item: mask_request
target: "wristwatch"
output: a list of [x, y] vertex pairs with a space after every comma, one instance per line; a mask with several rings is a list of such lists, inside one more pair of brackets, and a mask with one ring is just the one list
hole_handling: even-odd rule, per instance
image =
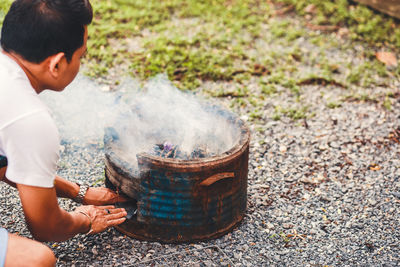
[[86, 193], [89, 188], [89, 185], [85, 184], [80, 185], [82, 184], [77, 183], [77, 184], [80, 188], [79, 189], [78, 195], [73, 198], [72, 200], [76, 202], [81, 204], [83, 201], [84, 197]]

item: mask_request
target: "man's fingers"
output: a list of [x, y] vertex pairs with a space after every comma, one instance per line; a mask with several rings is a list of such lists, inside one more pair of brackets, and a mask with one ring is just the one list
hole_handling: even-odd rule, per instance
[[109, 227], [115, 226], [120, 224], [124, 222], [126, 219], [125, 217], [122, 218], [110, 220], [108, 222]]
[[115, 206], [111, 205], [106, 205], [108, 206], [96, 206], [96, 208], [105, 210], [106, 209], [110, 210], [111, 211], [113, 209], [115, 209]]
[[128, 213], [124, 210], [121, 211], [117, 212], [119, 213], [112, 213], [107, 215], [107, 220], [111, 220], [121, 218], [126, 216], [127, 214]]
[[123, 212], [126, 212], [124, 208], [115, 208], [113, 209], [108, 209], [109, 213], [108, 211], [108, 214], [115, 214]]

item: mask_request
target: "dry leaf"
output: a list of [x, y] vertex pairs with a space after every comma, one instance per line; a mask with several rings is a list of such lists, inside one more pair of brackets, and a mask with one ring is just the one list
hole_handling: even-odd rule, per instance
[[397, 60], [395, 54], [391, 52], [383, 52], [381, 51], [376, 53], [376, 58], [381, 62], [388, 66], [397, 66]]
[[310, 4], [305, 8], [305, 12], [308, 13], [315, 13], [316, 7], [314, 4]]
[[369, 169], [373, 171], [377, 171], [381, 169], [381, 166], [380, 166], [376, 164], [371, 164], [369, 167]]
[[342, 27], [343, 28], [339, 28], [338, 33], [338, 34], [340, 37], [347, 36], [349, 33], [350, 32], [348, 28]]

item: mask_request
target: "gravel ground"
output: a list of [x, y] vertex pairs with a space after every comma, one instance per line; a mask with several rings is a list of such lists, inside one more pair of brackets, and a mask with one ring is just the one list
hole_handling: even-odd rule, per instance
[[[332, 86], [309, 85], [301, 88], [301, 102], [307, 103], [309, 114], [316, 114], [308, 119], [292, 121], [285, 117], [275, 121], [270, 118], [275, 106], [296, 103], [296, 97], [286, 90], [279, 91], [277, 95], [263, 100], [263, 114], [259, 120], [247, 122], [252, 132], [248, 181], [248, 207], [245, 218], [239, 226], [231, 232], [218, 239], [192, 244], [173, 245], [139, 241], [128, 237], [112, 229], [94, 236], [78, 236], [66, 242], [58, 243], [48, 243], [58, 258], [57, 266], [262, 266], [400, 266], [400, 213], [400, 145], [398, 139], [393, 138], [395, 130], [400, 129], [400, 97], [393, 97], [390, 111], [373, 101], [345, 101], [335, 108], [327, 108], [327, 99], [337, 99], [350, 93], [344, 89]], [[95, 141], [83, 143], [63, 141], [59, 172], [61, 176], [74, 181], [85, 182], [98, 186], [104, 184], [104, 154], [101, 142]], [[0, 184], [1, 226], [14, 233], [30, 236], [24, 222], [17, 191], [4, 184]], [[235, 109], [244, 120], [249, 120], [250, 107]], [[202, 86], [208, 90], [233, 85], [220, 83], [206, 83]], [[60, 203], [66, 210], [74, 210], [75, 204], [70, 201], [61, 199]], [[386, 92], [385, 86], [362, 90], [368, 93]], [[221, 105], [229, 105], [231, 98], [219, 98]], [[392, 81], [387, 87], [399, 88], [399, 81]], [[350, 58], [358, 52], [346, 51], [345, 57]], [[251, 80], [246, 86], [251, 89]]]
[[[318, 104], [319, 97], [314, 97], [321, 88], [317, 86], [310, 86], [306, 88], [318, 109], [318, 116], [296, 123], [283, 119], [279, 121], [261, 121], [256, 124], [249, 124], [253, 131], [249, 165], [248, 210], [242, 223], [233, 231], [218, 239], [194, 244], [172, 245], [138, 241], [125, 236], [112, 229], [94, 236], [78, 236], [67, 242], [59, 243], [49, 243], [58, 258], [58, 266], [129, 266], [133, 265], [148, 266], [152, 264], [159, 266], [219, 266], [223, 265], [248, 266], [318, 266], [322, 265], [335, 266], [396, 266], [400, 265], [400, 216], [398, 212], [400, 205], [400, 169], [399, 144], [392, 138], [394, 130], [399, 127], [400, 109], [400, 98], [393, 103], [391, 112], [374, 103], [345, 102], [340, 108], [330, 109]], [[78, 145], [64, 142], [59, 174], [76, 181], [85, 181], [97, 185], [101, 184], [104, 170], [102, 144]], [[1, 225], [11, 231], [28, 236], [16, 191], [3, 184], [0, 187]], [[59, 200], [66, 209], [72, 210], [75, 205], [68, 200]]]

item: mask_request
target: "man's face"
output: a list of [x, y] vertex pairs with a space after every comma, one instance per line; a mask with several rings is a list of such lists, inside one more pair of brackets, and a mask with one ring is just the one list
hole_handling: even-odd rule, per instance
[[87, 49], [87, 41], [88, 35], [87, 26], [85, 26], [84, 41], [83, 45], [78, 49], [75, 51], [70, 62], [68, 64], [66, 68], [63, 72], [61, 77], [62, 78], [58, 80], [56, 90], [61, 91], [68, 85], [73, 81], [79, 71], [81, 62], [81, 59], [85, 56]]

